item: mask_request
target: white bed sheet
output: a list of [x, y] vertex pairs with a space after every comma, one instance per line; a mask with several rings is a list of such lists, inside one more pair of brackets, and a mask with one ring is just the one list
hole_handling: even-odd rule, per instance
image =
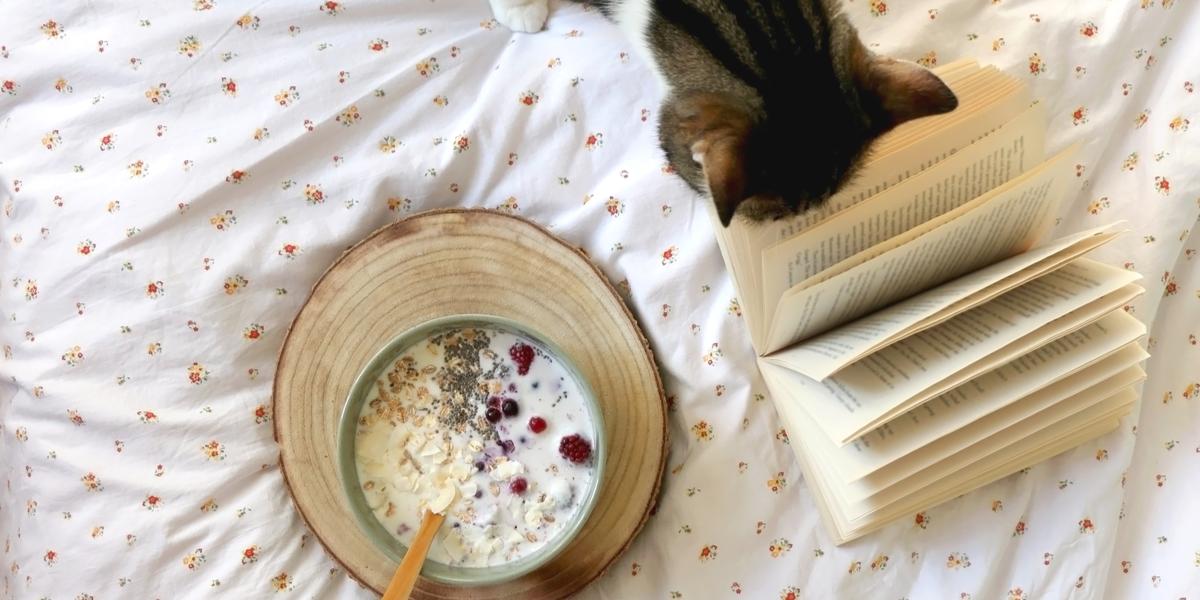
[[283, 487], [269, 421], [274, 358], [285, 330], [315, 279], [343, 249], [378, 227], [421, 209], [485, 205], [530, 217], [583, 247], [625, 293], [654, 345], [671, 397], [672, 450], [658, 511], [631, 549], [581, 596], [596, 598], [1072, 598], [1195, 597], [1200, 586], [1200, 517], [1189, 503], [1200, 491], [1200, 284], [1196, 131], [1200, 8], [1185, 0], [1044, 2], [936, 0], [920, 4], [852, 0], [846, 9], [878, 49], [932, 64], [970, 55], [1025, 77], [1049, 110], [1052, 151], [1080, 141], [1079, 193], [1062, 216], [1062, 232], [1123, 217], [1134, 232], [1099, 257], [1144, 272], [1149, 293], [1130, 309], [1154, 327], [1145, 400], [1118, 432], [840, 548], [827, 539], [760, 379], [702, 205], [664, 166], [654, 131], [659, 92], [627, 42], [596, 13], [568, 3], [555, 8], [546, 33], [515, 36], [492, 23], [483, 0], [194, 2], [0, 3], [0, 404], [0, 598], [371, 597], [336, 566], [299, 520]]

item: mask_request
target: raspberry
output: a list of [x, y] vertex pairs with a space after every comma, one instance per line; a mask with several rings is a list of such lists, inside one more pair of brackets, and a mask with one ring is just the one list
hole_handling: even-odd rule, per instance
[[512, 417], [516, 416], [519, 411], [519, 407], [516, 401], [511, 399], [504, 399], [502, 406], [502, 411], [505, 416]]
[[518, 374], [523, 375], [527, 374], [535, 356], [534, 349], [527, 344], [518, 342], [511, 347], [509, 351], [510, 357], [516, 365]]
[[591, 445], [588, 441], [578, 434], [567, 435], [560, 440], [559, 451], [562, 456], [573, 463], [580, 464], [587, 462], [591, 455], [592, 450]]
[[535, 416], [530, 419], [528, 425], [529, 429], [534, 433], [540, 433], [545, 430], [547, 426], [547, 422], [541, 417]]
[[488, 421], [492, 423], [496, 423], [500, 421], [502, 417], [501, 410], [494, 407], [489, 407], [485, 412], [485, 417]]
[[519, 477], [514, 479], [510, 483], [509, 488], [511, 492], [518, 495], [523, 494], [526, 490], [528, 485], [526, 479]]

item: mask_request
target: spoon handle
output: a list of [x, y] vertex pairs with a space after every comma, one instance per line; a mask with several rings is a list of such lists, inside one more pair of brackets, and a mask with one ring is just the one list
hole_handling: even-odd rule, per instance
[[444, 519], [444, 515], [433, 513], [427, 510], [424, 515], [422, 522], [414, 538], [383, 595], [381, 600], [407, 600], [410, 596], [420, 572], [431, 542]]

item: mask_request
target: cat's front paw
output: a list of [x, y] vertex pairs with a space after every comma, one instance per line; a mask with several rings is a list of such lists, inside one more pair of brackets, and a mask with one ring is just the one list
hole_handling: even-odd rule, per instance
[[537, 32], [543, 28], [548, 16], [548, 0], [490, 0], [494, 16], [497, 21], [511, 30], [517, 32]]

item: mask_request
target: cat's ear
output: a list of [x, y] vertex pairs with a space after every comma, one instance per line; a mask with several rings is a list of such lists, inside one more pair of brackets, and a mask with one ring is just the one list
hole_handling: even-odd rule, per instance
[[919, 65], [871, 53], [860, 45], [853, 59], [855, 75], [860, 88], [873, 94], [886, 121], [884, 125], [889, 128], [910, 120], [945, 113], [953, 110], [959, 105], [956, 96], [943, 81], [930, 71]]
[[722, 224], [728, 226], [739, 204], [748, 196], [747, 151], [752, 124], [750, 116], [737, 100], [721, 94], [711, 93], [696, 93], [673, 102], [672, 111], [675, 141], [680, 149], [689, 153], [691, 158], [700, 168]]

